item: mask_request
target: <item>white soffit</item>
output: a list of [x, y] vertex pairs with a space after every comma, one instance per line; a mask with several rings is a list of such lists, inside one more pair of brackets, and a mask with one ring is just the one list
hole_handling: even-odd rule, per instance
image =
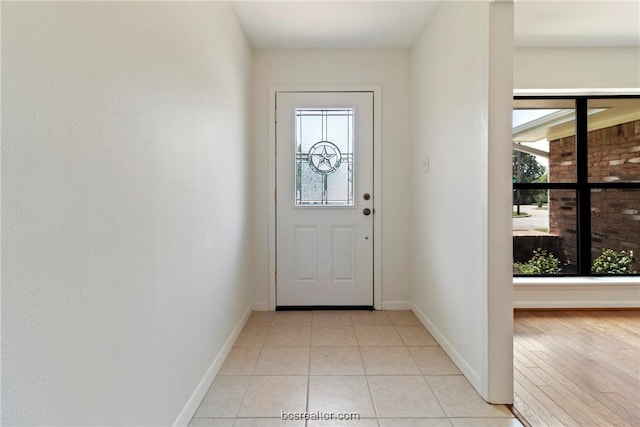
[[411, 48], [418, 39], [440, 2], [436, 1], [352, 1], [233, 1], [232, 5], [240, 22], [252, 46], [257, 49], [290, 49], [327, 48], [331, 49], [354, 48]]
[[514, 8], [515, 45], [525, 47], [640, 47], [640, 0], [609, 0], [605, 1], [577, 0], [550, 1], [545, 0], [516, 0]]

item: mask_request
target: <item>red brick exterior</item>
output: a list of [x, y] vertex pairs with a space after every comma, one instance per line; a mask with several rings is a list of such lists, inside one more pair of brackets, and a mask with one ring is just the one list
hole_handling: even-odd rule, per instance
[[[604, 190], [592, 192], [592, 258], [598, 257], [602, 248], [633, 250], [637, 260], [640, 256], [640, 190]], [[607, 182], [640, 181], [640, 120], [638, 120], [588, 132], [589, 172], [591, 182]], [[563, 240], [564, 254], [557, 254], [574, 264], [576, 260], [576, 194], [570, 190], [549, 190], [549, 209], [550, 233], [561, 236]], [[575, 182], [575, 138], [571, 136], [550, 142], [549, 177], [551, 182]]]

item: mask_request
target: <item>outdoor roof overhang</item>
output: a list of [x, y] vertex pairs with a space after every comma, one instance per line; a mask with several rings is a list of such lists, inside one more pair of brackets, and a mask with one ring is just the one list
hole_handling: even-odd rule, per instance
[[[573, 135], [575, 134], [575, 111], [571, 109], [559, 109], [551, 113], [522, 124], [513, 128], [513, 149], [548, 158], [550, 152], [527, 145], [546, 139], [550, 141]], [[640, 108], [636, 105], [615, 105], [607, 108], [591, 108], [587, 111], [590, 117], [588, 127], [590, 131], [640, 119]]]

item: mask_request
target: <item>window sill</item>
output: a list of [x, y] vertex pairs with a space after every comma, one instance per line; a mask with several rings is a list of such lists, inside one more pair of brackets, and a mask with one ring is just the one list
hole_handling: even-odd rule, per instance
[[640, 308], [640, 277], [591, 277], [525, 278], [521, 277], [513, 278], [513, 301], [514, 308], [559, 309], [567, 308], [582, 309], [605, 308], [609, 309], [622, 308]]
[[610, 277], [585, 277], [580, 277], [514, 277], [513, 282], [514, 286], [604, 286], [627, 285], [636, 286], [640, 285], [640, 276]]

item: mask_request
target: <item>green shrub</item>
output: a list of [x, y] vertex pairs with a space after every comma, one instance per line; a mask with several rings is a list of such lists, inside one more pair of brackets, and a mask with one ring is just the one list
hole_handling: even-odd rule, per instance
[[549, 252], [540, 248], [534, 250], [532, 258], [528, 261], [524, 263], [514, 263], [514, 268], [522, 274], [527, 274], [531, 275], [540, 274], [557, 274], [561, 272], [561, 262], [556, 256]]
[[625, 250], [617, 251], [606, 248], [602, 250], [602, 254], [593, 261], [592, 268], [592, 272], [596, 273], [617, 274], [637, 274], [636, 270], [632, 268], [635, 260], [632, 250], [626, 251]]

